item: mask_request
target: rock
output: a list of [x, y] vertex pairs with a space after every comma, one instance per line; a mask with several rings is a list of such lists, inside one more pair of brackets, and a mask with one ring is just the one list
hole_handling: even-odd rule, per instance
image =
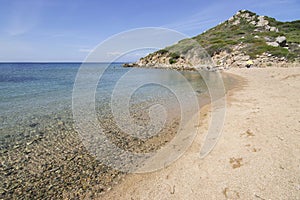
[[277, 32], [278, 32], [278, 28], [274, 27], [270, 27], [270, 31]]
[[278, 47], [280, 45], [276, 42], [267, 42], [266, 41], [267, 45], [275, 47]]
[[240, 19], [235, 20], [232, 24], [234, 25], [236, 25], [240, 24]]
[[32, 128], [33, 128], [37, 126], [38, 125], [40, 124], [38, 123], [32, 123], [28, 125]]
[[254, 21], [252, 21], [249, 23], [255, 26], [256, 24], [256, 22]]
[[267, 31], [269, 31], [271, 27], [269, 25], [265, 25], [267, 26], [264, 26]]
[[137, 66], [136, 63], [125, 63], [121, 66], [126, 67], [133, 67]]
[[280, 60], [281, 61], [285, 61], [285, 57], [281, 57]]
[[269, 22], [263, 18], [265, 17], [263, 16], [259, 16], [258, 19], [259, 20], [256, 25], [258, 27], [263, 27], [269, 24]]
[[237, 55], [239, 56], [235, 56], [234, 59], [236, 61], [246, 61], [250, 59], [250, 56], [246, 55]]
[[249, 13], [244, 13], [240, 15], [242, 16], [240, 17], [248, 19], [249, 17]]
[[254, 38], [256, 38], [256, 39], [261, 37], [257, 36], [259, 35], [255, 35]]
[[282, 47], [285, 47], [286, 45], [286, 37], [284, 36], [279, 36], [276, 38], [276, 42]]
[[268, 37], [264, 37], [264, 38], [266, 41], [267, 42], [271, 42], [272, 40], [272, 39]]

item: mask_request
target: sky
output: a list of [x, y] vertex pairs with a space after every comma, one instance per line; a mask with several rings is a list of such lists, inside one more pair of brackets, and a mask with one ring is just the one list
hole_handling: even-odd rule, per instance
[[239, 10], [246, 9], [255, 12], [260, 15], [264, 15], [273, 17], [280, 21], [300, 20], [300, 0], [217, 0], [213, 1], [193, 0], [178, 1], [174, 0], [101, 0], [0, 0], [0, 62], [82, 62], [95, 47], [112, 36], [122, 32], [138, 28], [149, 27], [160, 27], [174, 30], [188, 36], [195, 36], [210, 28], [228, 19]]

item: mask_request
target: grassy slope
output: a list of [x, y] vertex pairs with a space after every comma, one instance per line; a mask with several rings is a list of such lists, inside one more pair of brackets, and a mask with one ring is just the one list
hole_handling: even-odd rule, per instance
[[[264, 31], [265, 32], [255, 32], [256, 27], [245, 20], [241, 19], [239, 25], [232, 25], [232, 22], [226, 21], [219, 25], [197, 36], [193, 37], [211, 56], [215, 53], [225, 50], [231, 52], [233, 46], [241, 43], [246, 44], [242, 51], [246, 54], [250, 55], [251, 58], [255, 58], [256, 56], [266, 52], [278, 57], [285, 57], [290, 60], [294, 60], [294, 58], [300, 57], [300, 53], [299, 49], [298, 44], [300, 44], [300, 20], [295, 21], [291, 22], [281, 22], [277, 21], [273, 18], [265, 17], [269, 22], [269, 25], [277, 27], [279, 30], [279, 32]], [[282, 47], [275, 47], [267, 45], [264, 37], [267, 37], [273, 40], [278, 36], [285, 36], [290, 47], [290, 51]], [[187, 44], [186, 46], [184, 41], [181, 41], [177, 44], [166, 48], [166, 50], [171, 49], [177, 49], [177, 52], [185, 52], [190, 48]], [[251, 16], [257, 14], [247, 11]], [[253, 37], [255, 36], [260, 36], [257, 38]]]

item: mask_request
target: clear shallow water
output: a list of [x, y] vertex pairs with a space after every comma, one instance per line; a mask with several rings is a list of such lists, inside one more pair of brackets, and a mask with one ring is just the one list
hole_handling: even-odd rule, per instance
[[[88, 192], [94, 195], [100, 194], [117, 182], [123, 173], [115, 170], [115, 168], [104, 165], [101, 161], [92, 156], [86, 149], [75, 130], [72, 112], [72, 92], [77, 73], [81, 64], [77, 63], [34, 63], [22, 63], [12, 64], [3, 62], [0, 66], [0, 169], [3, 178], [0, 182], [0, 199], [42, 199], [47, 198], [55, 199], [64, 197], [73, 198], [78, 198]], [[110, 108], [110, 98], [118, 81], [133, 68], [123, 68], [121, 64], [115, 63], [110, 65], [101, 78], [98, 83], [95, 94], [97, 117], [109, 140], [125, 150], [140, 152], [154, 151], [172, 139], [178, 128], [178, 120], [180, 113], [177, 96], [167, 88], [154, 84], [148, 84], [139, 88], [130, 95], [130, 102], [131, 114], [137, 124], [145, 126], [149, 120], [148, 111], [149, 106], [159, 103], [163, 105], [167, 110], [176, 114], [169, 118], [165, 127], [158, 136], [152, 138], [147, 141], [138, 140], [123, 133], [113, 121], [113, 117]], [[184, 81], [176, 76], [172, 70], [150, 69], [135, 69], [133, 73], [128, 75], [129, 81], [122, 83], [125, 89], [120, 91], [119, 102], [128, 95], [126, 89], [148, 78], [150, 74], [160, 81], [164, 81], [177, 89], [180, 93], [188, 95], [182, 86]], [[207, 89], [199, 74], [195, 72], [180, 72], [190, 83], [197, 95], [201, 98], [200, 94], [206, 93]], [[85, 73], [86, 85], [93, 78], [98, 71], [104, 68], [105, 64], [89, 64]], [[233, 85], [232, 79], [225, 77], [225, 85]], [[85, 100], [85, 90], [79, 93], [79, 98]], [[208, 73], [209, 80], [214, 82], [214, 74]]]
[[[29, 120], [33, 115], [36, 117], [50, 115], [64, 109], [71, 109], [72, 103], [72, 91], [77, 72], [81, 64], [77, 63], [1, 63], [0, 68], [0, 128], [10, 127]], [[116, 63], [110, 65], [101, 78], [98, 85], [96, 96], [99, 104], [102, 99], [108, 99], [118, 80], [131, 69], [121, 67], [121, 64]], [[167, 98], [170, 92], [169, 90], [148, 85], [139, 89], [134, 96], [133, 100], [138, 102], [161, 97]], [[171, 71], [156, 69], [138, 69], [132, 78], [138, 81], [146, 78], [149, 71], [157, 73], [158, 79], [167, 80], [170, 84], [180, 86], [181, 82], [172, 75]], [[190, 72], [182, 72], [195, 88], [196, 92], [205, 91], [205, 86], [200, 77], [196, 73]], [[94, 71], [104, 67], [104, 64], [90, 64], [90, 71], [87, 75], [93, 75]], [[5, 135], [3, 130], [0, 135]]]
[[1, 116], [5, 115], [9, 115], [14, 112], [22, 113], [27, 112], [34, 112], [47, 113], [52, 111], [50, 110], [55, 108], [50, 106], [54, 103], [58, 108], [71, 105], [69, 104], [71, 97], [72, 89], [77, 70], [78, 70], [79, 64], [31, 64], [28, 63], [24, 64], [0, 64], [0, 86], [1, 90], [0, 95], [0, 110]]

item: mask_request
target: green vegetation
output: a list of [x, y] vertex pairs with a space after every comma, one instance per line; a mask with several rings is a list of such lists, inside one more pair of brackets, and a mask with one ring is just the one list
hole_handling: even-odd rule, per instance
[[279, 27], [279, 29], [286, 33], [285, 35], [287, 38], [288, 42], [300, 44], [300, 20], [297, 20], [297, 21], [282, 23]]
[[208, 52], [211, 56], [215, 53], [217, 53], [224, 50], [230, 51], [231, 50], [233, 45], [235, 45], [239, 43], [241, 38], [246, 36], [250, 33], [254, 31], [255, 27], [254, 25], [249, 24], [249, 23], [242, 20], [241, 20], [239, 26], [233, 25], [229, 22], [227, 21], [209, 30], [208, 31], [193, 38], [194, 39], [202, 45]]
[[159, 50], [156, 52], [163, 55], [168, 53], [170, 51], [163, 49]]
[[173, 59], [177, 59], [181, 56], [177, 54], [178, 53], [172, 52], [169, 56]]
[[176, 52], [176, 54], [186, 54], [189, 50], [193, 49], [196, 45], [200, 45], [198, 44], [194, 41], [189, 39], [185, 39], [180, 41], [177, 44], [166, 48], [165, 49], [171, 52]]
[[169, 59], [169, 63], [172, 64], [176, 63], [178, 61], [175, 59], [171, 59], [173, 58]]
[[[264, 53], [268, 53], [280, 58], [284, 57], [292, 62], [295, 58], [300, 59], [300, 20], [289, 22], [280, 22], [273, 18], [264, 16], [264, 19], [268, 21], [268, 26], [278, 29], [280, 31], [270, 31], [265, 29], [265, 27], [257, 27], [255, 23], [258, 23], [258, 17], [254, 12], [246, 11], [232, 17], [234, 18], [226, 21], [213, 28], [212, 28], [205, 32], [190, 39], [185, 39], [180, 41], [176, 44], [165, 48], [149, 55], [153, 57], [156, 53], [169, 56], [169, 63], [172, 64], [177, 62], [179, 58], [192, 50], [201, 51], [205, 50], [210, 56], [212, 56], [222, 51], [225, 51], [229, 53], [233, 51], [234, 47], [240, 45], [239, 51], [243, 52], [248, 55], [253, 59]], [[289, 50], [283, 47], [275, 47], [271, 46], [266, 43], [268, 41], [274, 42], [278, 36], [285, 36], [286, 38]], [[200, 53], [205, 57], [206, 53]], [[199, 48], [200, 46], [204, 48]]]
[[178, 58], [180, 58], [180, 55], [178, 53], [172, 52], [171, 54], [170, 52], [169, 58], [170, 56], [169, 63], [172, 64], [176, 63]]
[[298, 56], [294, 53], [292, 53], [287, 50], [287, 49], [280, 47], [275, 47], [267, 45], [261, 42], [253, 42], [243, 49], [243, 51], [249, 55], [252, 59], [256, 58], [257, 55], [260, 55], [265, 52], [268, 53], [272, 54], [272, 55], [281, 58], [279, 57], [284, 57], [288, 59], [288, 60], [292, 60], [296, 58]]
[[[285, 36], [288, 43], [293, 43], [300, 44], [300, 20], [295, 21], [291, 22], [282, 22], [276, 21], [274, 18], [266, 17], [264, 18], [269, 21], [269, 26], [275, 27], [279, 29], [279, 32], [271, 31], [254, 31], [258, 28], [252, 24], [244, 18], [240, 18], [240, 23], [236, 25], [229, 21], [226, 21], [211, 29], [199, 35], [192, 38], [200, 44], [208, 53], [211, 56], [222, 51], [232, 52], [233, 46], [240, 44], [243, 44], [244, 48], [243, 47], [242, 51], [247, 54], [252, 58], [255, 58], [256, 56], [266, 52], [278, 57], [285, 57], [290, 60], [292, 60], [297, 57], [299, 57], [299, 50], [297, 49], [288, 50], [282, 47], [275, 47], [267, 45], [266, 38], [274, 42], [277, 36]], [[185, 53], [189, 50], [193, 48], [191, 40], [186, 39], [181, 41], [177, 44], [166, 48], [167, 50], [171, 50], [175, 52]], [[257, 16], [254, 12], [246, 11], [250, 17], [255, 16], [255, 21], [257, 21]]]

